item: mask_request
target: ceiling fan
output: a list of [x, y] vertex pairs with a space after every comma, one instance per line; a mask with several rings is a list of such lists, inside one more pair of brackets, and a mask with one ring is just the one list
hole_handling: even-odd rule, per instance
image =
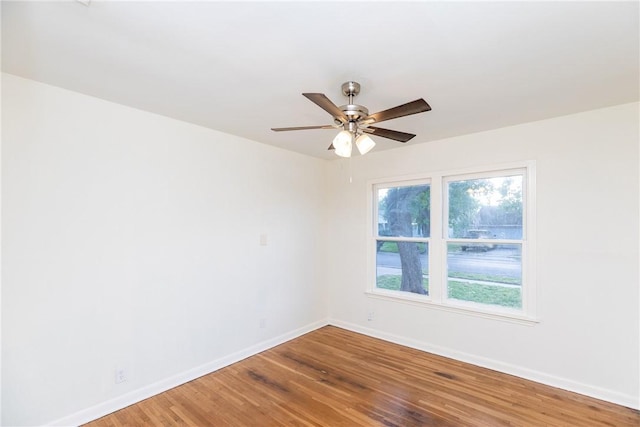
[[349, 104], [338, 107], [322, 93], [303, 93], [304, 96], [329, 113], [334, 119], [334, 124], [330, 125], [310, 126], [278, 128], [271, 128], [274, 132], [285, 131], [320, 129], [342, 129], [334, 139], [328, 150], [333, 149], [338, 156], [345, 157], [351, 157], [353, 141], [355, 143], [360, 153], [365, 154], [374, 147], [375, 143], [367, 134], [378, 136], [405, 143], [417, 135], [373, 126], [372, 125], [380, 122], [432, 110], [429, 105], [423, 98], [369, 115], [368, 109], [363, 106], [353, 104], [353, 98], [360, 93], [360, 84], [351, 80], [342, 85], [342, 93], [349, 98]]

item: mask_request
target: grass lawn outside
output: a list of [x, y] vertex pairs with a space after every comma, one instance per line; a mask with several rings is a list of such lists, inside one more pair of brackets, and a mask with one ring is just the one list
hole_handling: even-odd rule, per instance
[[522, 304], [521, 297], [521, 288], [517, 287], [509, 287], [497, 285], [489, 285], [470, 282], [461, 282], [449, 279], [448, 284], [448, 297], [453, 299], [514, 308], [520, 308]]
[[[398, 247], [396, 242], [388, 241], [384, 241], [386, 242], [383, 242], [379, 249], [380, 252], [395, 253], [399, 253]], [[422, 254], [426, 252], [426, 244], [424, 243], [416, 243], [418, 248], [418, 252]]]
[[[521, 288], [512, 286], [491, 285], [464, 281], [457, 281], [450, 278], [448, 281], [448, 297], [454, 299], [492, 305], [515, 308], [520, 308], [522, 304], [521, 293]], [[376, 281], [376, 287], [381, 289], [396, 290], [400, 290], [401, 279], [401, 275], [379, 275]], [[428, 292], [428, 278], [424, 277], [423, 281], [424, 289]], [[482, 277], [483, 282], [487, 277]], [[498, 281], [496, 279], [487, 281]]]
[[[401, 282], [401, 275], [394, 275], [388, 274], [386, 275], [382, 275], [377, 277], [376, 283], [376, 287], [381, 289], [394, 290], [400, 290]], [[423, 277], [423, 286], [428, 295], [428, 278]]]

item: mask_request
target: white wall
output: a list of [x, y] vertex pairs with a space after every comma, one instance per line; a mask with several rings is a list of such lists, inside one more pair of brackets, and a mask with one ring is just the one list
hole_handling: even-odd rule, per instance
[[[334, 324], [638, 408], [639, 346], [638, 237], [639, 231], [638, 104], [630, 104], [482, 133], [368, 154], [348, 161], [326, 162], [5, 74], [2, 79], [2, 425], [77, 424], [214, 369], [325, 323], [328, 310]], [[526, 326], [366, 297], [366, 184], [369, 179], [520, 160], [537, 161], [539, 325]], [[128, 380], [116, 386], [113, 376], [117, 366], [125, 368]], [[366, 322], [368, 310], [376, 311], [375, 321]], [[261, 234], [266, 234], [268, 246], [259, 246]]]
[[[634, 407], [639, 407], [639, 353], [638, 230], [639, 216], [638, 173], [639, 107], [634, 103], [481, 133], [372, 153], [352, 160], [331, 162], [328, 175], [330, 187], [329, 218], [329, 273], [331, 322], [347, 328]], [[367, 272], [366, 248], [367, 206], [367, 180], [482, 165], [491, 165], [522, 160], [535, 160], [537, 165], [537, 271], [539, 324], [528, 326], [373, 298], [365, 295]], [[375, 320], [367, 322], [367, 313], [375, 310]], [[348, 184], [349, 168], [354, 182]]]
[[[325, 290], [325, 162], [214, 131], [5, 74], [2, 81], [2, 255], [2, 389], [3, 425], [37, 425], [59, 421], [64, 424], [78, 423], [235, 360], [326, 323], [328, 294]], [[125, 368], [127, 382], [114, 384], [115, 367]], [[260, 235], [266, 234], [268, 246], [260, 246]]]

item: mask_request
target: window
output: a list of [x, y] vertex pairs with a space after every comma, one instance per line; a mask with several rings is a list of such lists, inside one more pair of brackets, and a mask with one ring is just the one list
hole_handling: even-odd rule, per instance
[[428, 295], [428, 274], [429, 262], [428, 258], [430, 227], [430, 187], [428, 183], [406, 183], [402, 185], [376, 187], [377, 236], [375, 241], [376, 251], [376, 288], [424, 295]]
[[533, 163], [529, 162], [506, 168], [435, 173], [422, 177], [401, 180], [372, 182], [372, 227], [371, 249], [375, 275], [368, 289], [371, 295], [426, 303], [453, 310], [461, 310], [528, 320], [535, 319], [535, 284], [533, 276]]
[[518, 309], [522, 309], [522, 269], [523, 199], [522, 195], [524, 171], [510, 171], [482, 177], [470, 178], [447, 177], [444, 181], [446, 193], [444, 210], [447, 217], [446, 243], [447, 251], [447, 290], [446, 295], [448, 299]]

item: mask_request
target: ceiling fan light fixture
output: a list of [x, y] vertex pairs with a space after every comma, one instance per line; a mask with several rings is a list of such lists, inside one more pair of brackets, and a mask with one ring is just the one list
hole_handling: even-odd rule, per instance
[[335, 154], [341, 157], [350, 157], [352, 150], [352, 142], [353, 136], [351, 132], [346, 130], [342, 130], [334, 139], [333, 142], [333, 146], [335, 149]]
[[367, 153], [376, 146], [375, 142], [367, 135], [363, 134], [356, 139], [356, 144], [357, 148], [361, 155], [363, 155]]

